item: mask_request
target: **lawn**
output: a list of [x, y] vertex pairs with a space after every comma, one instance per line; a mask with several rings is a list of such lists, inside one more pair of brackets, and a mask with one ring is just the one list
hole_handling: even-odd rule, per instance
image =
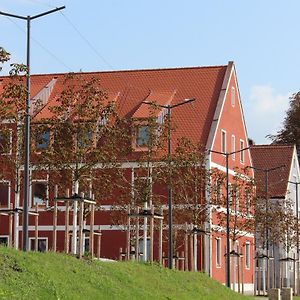
[[204, 274], [198, 273], [169, 270], [156, 265], [128, 262], [100, 262], [88, 259], [80, 260], [68, 255], [53, 253], [38, 253], [30, 252], [26, 253], [3, 247], [0, 247], [0, 299], [7, 299], [125, 299], [199, 299], [220, 299], [224, 300], [253, 299], [252, 297], [246, 297], [235, 293], [210, 278]]

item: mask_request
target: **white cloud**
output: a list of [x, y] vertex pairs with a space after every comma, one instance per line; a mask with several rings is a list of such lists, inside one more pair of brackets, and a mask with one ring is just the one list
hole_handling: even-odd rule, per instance
[[285, 113], [289, 106], [289, 98], [291, 95], [291, 93], [283, 94], [278, 93], [272, 86], [268, 85], [259, 85], [252, 87], [250, 92], [249, 99], [244, 105], [248, 131], [249, 136], [254, 139], [256, 143], [270, 143], [270, 141], [264, 137], [269, 134], [274, 134], [280, 129], [285, 116]]

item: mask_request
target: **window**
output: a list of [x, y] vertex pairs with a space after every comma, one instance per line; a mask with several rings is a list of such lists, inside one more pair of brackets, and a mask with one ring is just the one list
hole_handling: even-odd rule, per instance
[[245, 247], [245, 267], [248, 269], [250, 269], [250, 243], [248, 242], [246, 242]]
[[134, 184], [133, 189], [134, 187], [133, 194], [135, 203], [145, 203], [145, 202], [149, 203], [151, 199], [152, 195], [152, 179], [153, 178], [149, 177], [136, 176], [134, 179]]
[[89, 252], [89, 237], [85, 237], [84, 240], [84, 246], [83, 244], [84, 250], [83, 248], [84, 252], [83, 250], [84, 254], [85, 252]]
[[224, 153], [226, 153], [226, 133], [223, 129], [221, 132], [221, 151]]
[[5, 129], [7, 130], [2, 130], [0, 133], [0, 154], [3, 155], [10, 155], [12, 151], [12, 130], [10, 129]]
[[47, 200], [47, 182], [37, 181], [33, 181], [32, 186], [32, 206], [39, 205], [45, 205]]
[[247, 188], [245, 192], [245, 200], [246, 212], [247, 216], [250, 216], [250, 212], [251, 200], [250, 202], [251, 198], [251, 192], [249, 188]]
[[220, 181], [217, 181], [216, 184], [216, 205], [219, 206], [220, 206], [222, 201], [221, 202], [222, 198], [222, 185]]
[[[40, 252], [46, 252], [48, 249], [48, 239], [46, 238], [38, 237], [38, 243], [37, 250]], [[35, 238], [30, 238], [30, 250], [33, 251], [35, 250], [35, 242], [36, 242]]]
[[[240, 154], [240, 162], [243, 163], [244, 163], [244, 151], [241, 151]], [[240, 140], [240, 150], [245, 148], [244, 141], [242, 140]]]
[[233, 154], [232, 155], [232, 159], [235, 160], [235, 152], [234, 154], [235, 150], [235, 135], [232, 135], [231, 140], [231, 151]]
[[9, 182], [2, 181], [1, 183], [0, 181], [0, 207], [7, 207], [9, 206], [10, 198], [10, 187]]
[[150, 140], [150, 137], [149, 126], [145, 125], [143, 126], [141, 126], [137, 127], [136, 132], [136, 145], [140, 147], [144, 147], [148, 145]]
[[50, 143], [50, 131], [49, 129], [44, 131], [43, 132], [38, 134], [36, 138], [36, 149], [38, 150], [42, 150], [48, 148]]
[[233, 194], [232, 196], [233, 192], [232, 186], [229, 182], [228, 187], [228, 200], [230, 207], [232, 204], [232, 200], [233, 196], [232, 198]]
[[221, 240], [220, 238], [216, 238], [216, 265], [217, 267], [221, 267]]
[[236, 187], [235, 190], [235, 212], [237, 213], [239, 212], [240, 204], [240, 192], [238, 187]]
[[233, 108], [235, 105], [235, 89], [233, 86], [231, 89], [231, 104]]
[[77, 145], [79, 149], [84, 149], [89, 147], [93, 145], [93, 132], [91, 129], [83, 128], [79, 131], [79, 132], [77, 136]]
[[0, 236], [0, 246], [8, 246], [8, 236]]

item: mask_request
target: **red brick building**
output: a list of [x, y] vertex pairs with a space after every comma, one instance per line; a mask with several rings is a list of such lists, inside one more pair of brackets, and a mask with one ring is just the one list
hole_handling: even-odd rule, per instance
[[[147, 117], [147, 110], [143, 101], [154, 101], [161, 105], [177, 104], [185, 99], [196, 99], [192, 104], [181, 106], [172, 111], [172, 121], [176, 129], [172, 134], [173, 145], [181, 137], [189, 138], [193, 143], [200, 143], [208, 149], [221, 152], [234, 152], [248, 147], [248, 139], [234, 64], [230, 61], [227, 65], [222, 66], [120, 71], [87, 73], [80, 74], [85, 78], [98, 77], [102, 86], [108, 93], [108, 99], [116, 101], [119, 116], [129, 119]], [[212, 277], [225, 284], [225, 265], [226, 239], [225, 228], [218, 228], [213, 204], [210, 208], [210, 221], [204, 226], [212, 232], [204, 237], [202, 244], [199, 240], [199, 248], [203, 247], [203, 261], [199, 251], [198, 269], [202, 268]], [[97, 211], [95, 217], [95, 229], [102, 231], [102, 241], [101, 256], [114, 259], [119, 258], [119, 247], [126, 248], [126, 234], [117, 226], [110, 223], [110, 211], [113, 199], [101, 203], [101, 210]], [[32, 99], [41, 99], [45, 107], [50, 106], [63, 89], [64, 74], [46, 74], [44, 75], [32, 75], [31, 80], [31, 93]], [[251, 290], [253, 286], [253, 250], [254, 238], [251, 232], [245, 234], [238, 241], [238, 251], [244, 255], [244, 264], [239, 267], [243, 277], [245, 290]], [[51, 249], [53, 236], [52, 213], [42, 208], [40, 212], [38, 230], [40, 242], [40, 248]], [[14, 184], [14, 178], [7, 178], [2, 180], [0, 192], [0, 202], [2, 207], [8, 207], [10, 202], [15, 207], [22, 207], [22, 193], [20, 199], [16, 199], [16, 194], [11, 191]], [[39, 191], [45, 190], [48, 200], [46, 205], [50, 205], [53, 198], [53, 191], [47, 187], [48, 174], [34, 175], [31, 190], [32, 201], [39, 201]], [[229, 182], [234, 175], [236, 167], [241, 168], [252, 165], [249, 149], [229, 156]], [[206, 169], [216, 168], [225, 173], [225, 156], [210, 152], [207, 156]], [[64, 247], [64, 217], [62, 213], [58, 218], [57, 249], [62, 251]], [[15, 234], [22, 232], [21, 221], [15, 213], [14, 222], [14, 243], [16, 247], [21, 245], [21, 234]], [[3, 241], [8, 239], [9, 221], [7, 216], [0, 215], [0, 235]], [[122, 167], [127, 169], [128, 178], [135, 176], [135, 168], [139, 168], [136, 162], [131, 159], [122, 162]], [[34, 217], [30, 217], [29, 237], [34, 238]], [[137, 137], [133, 137], [133, 144], [135, 151], [143, 151], [139, 146]], [[8, 79], [2, 77], [0, 83], [0, 92]], [[237, 282], [237, 268], [232, 266], [234, 280]], [[161, 117], [165, 113], [162, 109], [157, 117]], [[13, 141], [14, 139], [14, 130], [11, 131]], [[89, 220], [85, 227], [89, 229]], [[249, 176], [253, 177], [252, 170]]]

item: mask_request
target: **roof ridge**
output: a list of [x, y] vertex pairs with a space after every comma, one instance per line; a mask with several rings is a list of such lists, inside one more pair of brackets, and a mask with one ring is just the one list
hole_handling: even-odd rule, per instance
[[[134, 69], [114, 70], [94, 71], [80, 72], [81, 71], [76, 72], [72, 72], [52, 73], [41, 73], [31, 74], [32, 77], [37, 76], [56, 76], [63, 75], [71, 73], [78, 74], [91, 74], [108, 73], [112, 73], [137, 72], [154, 71], [158, 71], [171, 70], [169, 71], [176, 70], [199, 69], [212, 69], [216, 68], [227, 67], [227, 65], [215, 65], [213, 66], [196, 66], [180, 67], [176, 67], [156, 68], [152, 68], [146, 69], [148, 68], [138, 69]], [[10, 76], [0, 76], [0, 79], [4, 78], [8, 78]]]
[[250, 148], [287, 148], [294, 147], [295, 144], [261, 144], [257, 145], [258, 144], [254, 145], [251, 145]]

